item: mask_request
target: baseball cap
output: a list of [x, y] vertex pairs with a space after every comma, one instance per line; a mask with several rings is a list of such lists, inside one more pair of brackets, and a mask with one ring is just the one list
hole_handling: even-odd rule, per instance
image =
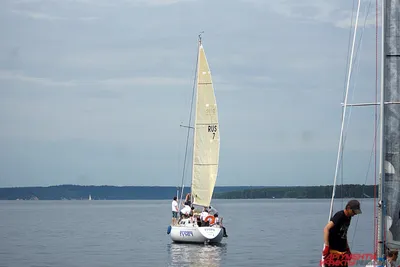
[[354, 211], [355, 214], [361, 214], [362, 212], [360, 208], [360, 204], [359, 201], [355, 200], [351, 200], [347, 203], [346, 207], [347, 206]]

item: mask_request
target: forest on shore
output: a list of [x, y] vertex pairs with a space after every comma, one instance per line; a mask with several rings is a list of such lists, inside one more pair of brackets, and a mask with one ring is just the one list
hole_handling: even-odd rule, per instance
[[[179, 188], [171, 186], [93, 186], [71, 185], [56, 185], [58, 186], [38, 187], [18, 187], [0, 188], [0, 200], [86, 200], [90, 198], [93, 200], [143, 200], [172, 199], [176, 194]], [[214, 192], [213, 199], [245, 199], [268, 198], [331, 198], [333, 185], [322, 185], [320, 186], [216, 186]], [[370, 185], [349, 184], [345, 185], [338, 185], [336, 188], [336, 198], [368, 198], [374, 196], [374, 187], [377, 191], [379, 186]], [[190, 192], [190, 188], [184, 188], [184, 194]]]

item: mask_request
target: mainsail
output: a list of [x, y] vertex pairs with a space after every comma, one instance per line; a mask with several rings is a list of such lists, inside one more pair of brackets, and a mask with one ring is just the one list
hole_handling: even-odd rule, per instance
[[385, 164], [385, 170], [383, 182], [383, 197], [385, 221], [385, 238], [387, 247], [391, 249], [396, 249], [400, 248], [400, 222], [399, 218], [400, 206], [400, 116], [400, 105], [391, 103], [400, 101], [400, 81], [399, 77], [400, 69], [400, 17], [399, 0], [390, 0], [385, 2], [384, 33], [385, 50], [384, 67], [384, 102], [390, 102], [384, 105], [383, 119], [384, 129], [383, 134], [384, 138], [383, 149]]
[[218, 114], [217, 107], [211, 75], [202, 43], [200, 40], [198, 58], [197, 81], [196, 108], [195, 114], [193, 159], [192, 178], [192, 192], [193, 204], [209, 207], [213, 193], [218, 171], [220, 140], [218, 120]]

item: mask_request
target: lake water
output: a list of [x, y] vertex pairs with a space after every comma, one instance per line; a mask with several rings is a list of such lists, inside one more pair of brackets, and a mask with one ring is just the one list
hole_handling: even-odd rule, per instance
[[[92, 267], [113, 266], [117, 267], [162, 266], [298, 266], [318, 266], [323, 244], [323, 227], [327, 224], [330, 200], [262, 199], [258, 200], [214, 200], [213, 204], [223, 218], [229, 237], [219, 246], [201, 245], [174, 244], [166, 233], [171, 218], [171, 200], [143, 201], [0, 201], [0, 267], [54, 267], [59, 266], [72, 267], [77, 266]], [[362, 215], [353, 218], [348, 235], [352, 253], [371, 253], [373, 249], [373, 201], [369, 199], [361, 200]], [[342, 209], [347, 200], [335, 200], [335, 211]]]

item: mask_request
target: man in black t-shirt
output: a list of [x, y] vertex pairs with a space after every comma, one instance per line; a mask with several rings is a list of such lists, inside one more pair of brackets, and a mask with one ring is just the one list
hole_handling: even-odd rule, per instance
[[[351, 254], [347, 239], [347, 232], [351, 221], [351, 217], [361, 213], [360, 205], [359, 201], [355, 200], [350, 200], [347, 204], [344, 210], [338, 211], [331, 219], [324, 229], [324, 245], [323, 256], [326, 261], [325, 266], [347, 266], [347, 262], [350, 258]], [[340, 258], [335, 257], [335, 260], [332, 261], [333, 257], [326, 257], [331, 254], [338, 254], [344, 256]]]

